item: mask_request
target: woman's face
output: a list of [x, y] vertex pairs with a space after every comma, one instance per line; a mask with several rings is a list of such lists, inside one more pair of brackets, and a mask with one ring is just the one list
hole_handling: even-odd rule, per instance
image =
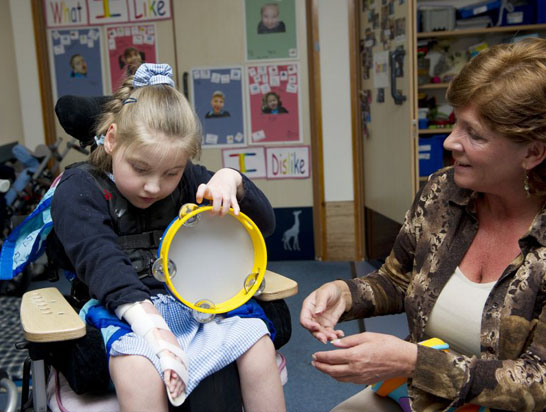
[[444, 142], [444, 148], [452, 152], [455, 170], [455, 181], [458, 186], [480, 192], [495, 194], [499, 194], [507, 190], [515, 189], [522, 190], [523, 186], [524, 172], [523, 164], [528, 151], [528, 144], [518, 144], [503, 136], [494, 133], [480, 120], [473, 106], [455, 109], [457, 121], [453, 131]]
[[267, 97], [267, 106], [272, 110], [274, 110], [278, 108], [278, 100], [276, 96], [272, 94]]

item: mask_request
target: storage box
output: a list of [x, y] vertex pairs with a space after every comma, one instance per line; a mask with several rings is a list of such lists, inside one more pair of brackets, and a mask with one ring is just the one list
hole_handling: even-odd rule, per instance
[[[535, 15], [535, 4], [530, 2], [528, 4], [516, 5], [511, 13], [504, 9], [501, 26], [514, 25], [524, 25], [533, 24], [536, 22]], [[543, 3], [543, 1], [539, 1], [538, 4]]]
[[545, 23], [546, 23], [546, 1], [542, 0], [536, 0], [536, 22], [540, 24]]
[[423, 7], [419, 8], [419, 14], [422, 32], [443, 31], [450, 31], [455, 29], [456, 17], [456, 11], [455, 7], [449, 6], [444, 6], [440, 7]]
[[460, 18], [462, 19], [469, 18], [485, 13], [491, 12], [495, 10], [500, 8], [501, 4], [501, 0], [491, 0], [493, 1], [488, 1], [469, 5], [464, 7], [462, 7], [457, 10]]
[[419, 176], [424, 177], [428, 176], [444, 166], [443, 163], [443, 143], [447, 135], [445, 134], [440, 134], [436, 135], [432, 135], [428, 137], [419, 137], [419, 148], [418, 152], [419, 162]]

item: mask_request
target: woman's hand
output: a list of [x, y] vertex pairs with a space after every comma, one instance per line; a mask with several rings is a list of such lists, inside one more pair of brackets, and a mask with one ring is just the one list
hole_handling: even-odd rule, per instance
[[333, 281], [325, 284], [310, 294], [303, 302], [300, 317], [300, 324], [311, 332], [315, 338], [323, 343], [327, 343], [327, 341], [336, 339], [344, 336], [343, 331], [334, 329], [334, 328], [342, 314], [352, 306], [352, 301], [349, 289], [346, 283], [342, 281]]
[[370, 385], [389, 378], [404, 376], [411, 376], [415, 368], [417, 357], [417, 345], [403, 340], [391, 335], [368, 332], [364, 332], [330, 342], [339, 349], [330, 351], [318, 352], [313, 355], [312, 365], [320, 371], [339, 381]]
[[242, 197], [243, 187], [241, 174], [234, 170], [228, 168], [224, 168], [217, 171], [212, 177], [207, 184], [203, 184], [199, 185], [196, 195], [196, 199], [197, 203], [201, 204], [204, 198], [212, 201], [212, 214], [218, 214], [222, 216], [226, 215], [230, 207], [234, 209], [234, 214], [238, 216], [240, 209], [236, 196]]

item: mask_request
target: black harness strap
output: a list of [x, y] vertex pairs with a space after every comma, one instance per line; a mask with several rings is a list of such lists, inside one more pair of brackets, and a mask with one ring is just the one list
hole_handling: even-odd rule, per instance
[[118, 237], [118, 243], [123, 250], [134, 249], [157, 249], [160, 245], [161, 239], [164, 231], [155, 230], [153, 231], [145, 232], [138, 234], [126, 235]]

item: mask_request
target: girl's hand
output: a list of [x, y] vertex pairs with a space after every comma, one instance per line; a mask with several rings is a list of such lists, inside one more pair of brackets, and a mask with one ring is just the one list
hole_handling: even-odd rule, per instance
[[417, 345], [400, 339], [391, 335], [369, 332], [365, 332], [332, 341], [332, 344], [341, 349], [314, 353], [312, 365], [320, 371], [339, 381], [370, 385], [386, 379], [403, 376], [407, 377], [411, 376], [415, 368], [417, 357]]
[[222, 216], [226, 215], [230, 207], [234, 209], [234, 214], [238, 216], [240, 209], [236, 196], [242, 197], [243, 191], [242, 177], [240, 173], [232, 169], [224, 168], [217, 171], [212, 177], [207, 184], [203, 184], [199, 185], [196, 195], [196, 199], [197, 203], [201, 204], [204, 198], [212, 201], [212, 214], [218, 214]]
[[343, 331], [334, 329], [334, 328], [342, 314], [352, 306], [352, 301], [349, 289], [346, 283], [342, 281], [333, 281], [325, 284], [313, 292], [303, 301], [302, 308], [300, 315], [300, 324], [305, 328], [309, 330], [316, 339], [324, 343], [344, 336]]

